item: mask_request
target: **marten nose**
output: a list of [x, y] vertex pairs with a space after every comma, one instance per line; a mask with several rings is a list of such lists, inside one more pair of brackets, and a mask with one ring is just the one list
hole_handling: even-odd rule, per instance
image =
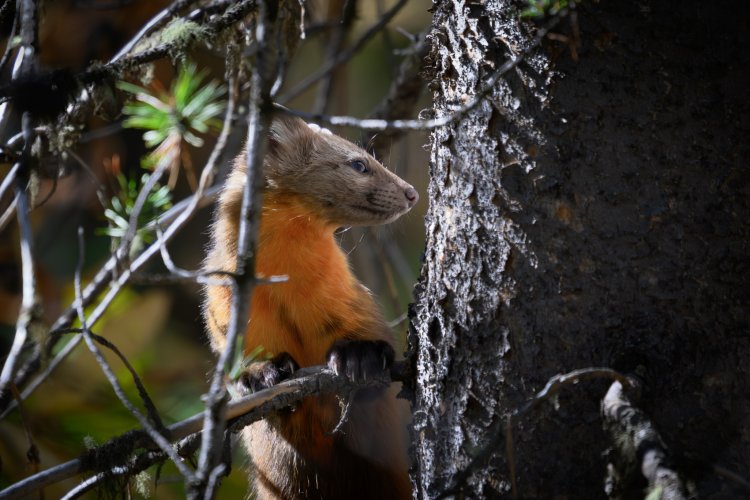
[[406, 198], [407, 198], [410, 207], [415, 205], [417, 202], [419, 198], [419, 196], [416, 190], [411, 186], [407, 187], [404, 192]]

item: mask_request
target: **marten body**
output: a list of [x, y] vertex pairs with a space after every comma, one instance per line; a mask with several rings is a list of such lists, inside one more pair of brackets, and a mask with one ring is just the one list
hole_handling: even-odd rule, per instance
[[[351, 273], [346, 257], [334, 239], [334, 231], [338, 226], [382, 224], [396, 219], [416, 204], [417, 192], [354, 144], [297, 119], [283, 118], [272, 122], [264, 168], [266, 180], [255, 271], [260, 276], [287, 275], [287, 282], [258, 286], [253, 294], [245, 347], [246, 354], [259, 347], [275, 357], [270, 361], [253, 365], [242, 380], [249, 389], [263, 388], [282, 380], [295, 368], [326, 363], [354, 379], [381, 372], [393, 359], [393, 338], [372, 297]], [[327, 395], [307, 398], [294, 409], [250, 426], [242, 433], [255, 470], [254, 485], [259, 498], [342, 498], [409, 498], [403, 416], [392, 390], [354, 399], [349, 419], [340, 433], [331, 434], [341, 416], [337, 398]], [[240, 155], [221, 195], [205, 269], [233, 271], [235, 267], [239, 212], [245, 175], [245, 155]], [[231, 293], [228, 287], [207, 286], [204, 311], [215, 351], [223, 349], [230, 312]]]

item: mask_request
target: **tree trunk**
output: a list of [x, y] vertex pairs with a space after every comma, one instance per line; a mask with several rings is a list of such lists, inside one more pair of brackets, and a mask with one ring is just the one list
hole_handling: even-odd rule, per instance
[[[554, 30], [572, 40], [580, 29], [578, 47], [551, 39], [496, 86], [484, 102], [457, 123], [432, 133], [426, 258], [417, 290], [410, 343], [416, 356], [415, 481], [419, 498], [432, 498], [447, 490], [491, 436], [486, 432], [540, 390], [552, 375], [588, 366], [607, 366], [642, 377], [645, 390], [640, 407], [651, 419], [676, 460], [677, 469], [696, 482], [699, 494], [713, 498], [729, 498], [741, 491], [715, 473], [714, 466], [745, 473], [750, 455], [748, 369], [750, 365], [748, 233], [750, 229], [750, 178], [747, 165], [749, 133], [747, 11], [731, 2], [587, 2]], [[595, 380], [564, 388], [553, 405], [545, 405], [513, 427], [513, 459], [518, 497], [604, 498], [608, 442], [598, 410], [609, 383]], [[435, 111], [440, 117], [464, 103], [511, 53], [519, 55], [533, 40], [533, 25], [519, 19], [519, 2], [490, 0], [483, 2], [439, 2], [434, 8], [431, 55]], [[479, 497], [508, 496], [511, 482], [505, 446], [500, 448], [461, 485], [462, 492]], [[610, 491], [613, 496], [642, 496], [645, 479]]]

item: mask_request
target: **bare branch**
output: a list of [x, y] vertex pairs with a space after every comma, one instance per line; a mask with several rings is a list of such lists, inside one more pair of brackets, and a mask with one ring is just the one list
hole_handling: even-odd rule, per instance
[[345, 395], [339, 396], [339, 403], [341, 408], [341, 412], [338, 423], [336, 425], [331, 431], [326, 434], [330, 435], [334, 435], [340, 432], [345, 424], [349, 418], [351, 411], [353, 401], [356, 391], [352, 391]]
[[489, 438], [488, 443], [477, 451], [471, 461], [456, 477], [452, 486], [442, 493], [438, 498], [445, 498], [451, 496], [458, 495], [468, 479], [477, 467], [486, 462], [493, 453], [506, 441], [506, 450], [511, 476], [514, 476], [515, 465], [512, 461], [512, 425], [525, 415], [551, 399], [564, 387], [583, 381], [601, 378], [615, 380], [629, 386], [629, 381], [625, 376], [616, 371], [609, 368], [592, 367], [575, 370], [569, 373], [556, 375], [547, 382], [544, 388], [525, 404], [511, 413], [506, 418], [500, 417], [488, 430], [486, 434]]
[[[352, 27], [355, 17], [357, 9], [357, 0], [346, 0], [343, 4], [343, 11], [339, 22], [333, 24], [333, 33], [330, 34], [323, 60], [328, 61], [335, 60], [336, 56], [340, 54], [345, 41]], [[316, 98], [313, 108], [316, 113], [327, 113], [331, 94], [334, 82], [334, 71], [332, 70], [323, 76], [318, 86]], [[330, 2], [328, 7], [330, 16], [333, 18], [339, 14], [330, 12], [333, 5], [340, 7], [340, 2]]]
[[339, 54], [338, 57], [313, 74], [309, 76], [284, 95], [279, 98], [279, 102], [283, 104], [289, 101], [304, 91], [316, 82], [328, 74], [338, 66], [346, 62], [359, 52], [364, 45], [372, 38], [380, 32], [402, 8], [406, 4], [408, 0], [400, 0], [392, 7], [355, 42], [350, 49]]
[[[562, 9], [547, 25], [539, 28], [535, 37], [522, 53], [513, 56], [496, 70], [492, 74], [475, 95], [449, 113], [441, 117], [425, 120], [417, 120], [397, 119], [393, 120], [375, 119], [361, 119], [350, 116], [330, 116], [289, 109], [279, 104], [275, 104], [276, 109], [314, 122], [334, 126], [346, 126], [370, 131], [413, 130], [430, 130], [460, 121], [467, 114], [483, 101], [492, 91], [499, 80], [523, 61], [542, 41], [549, 32], [553, 28], [568, 14], [568, 9]], [[286, 100], [280, 99], [281, 104]]]
[[[228, 404], [224, 418], [224, 422], [230, 422], [229, 430], [234, 433], [239, 432], [242, 428], [279, 410], [293, 405], [307, 396], [323, 393], [347, 393], [357, 389], [386, 386], [389, 382], [388, 378], [379, 379], [375, 378], [359, 384], [337, 375], [324, 365], [302, 368], [296, 372], [293, 377], [272, 387], [233, 401]], [[75, 476], [90, 470], [94, 463], [89, 457], [104, 455], [103, 450], [111, 446], [122, 446], [122, 440], [130, 441], [130, 449], [153, 447], [153, 443], [149, 436], [142, 431], [134, 431], [113, 439], [102, 445], [88, 451], [81, 457], [59, 465], [24, 479], [0, 492], [0, 498], [6, 499], [23, 498], [45, 487]], [[182, 440], [177, 449], [181, 457], [187, 453], [182, 449], [186, 442], [194, 441], [198, 443], [197, 437], [202, 428], [205, 414], [201, 413], [180, 422], [170, 425], [167, 429], [169, 436], [176, 441]], [[130, 475], [138, 473], [154, 463], [162, 461], [167, 457], [161, 452], [147, 451], [153, 461], [139, 462], [143, 467], [131, 467], [126, 470], [119, 468], [128, 466], [113, 466], [110, 472], [116, 475]], [[409, 376], [408, 368], [405, 362], [397, 362], [391, 367], [390, 378], [394, 381], [402, 381]], [[142, 455], [125, 461], [131, 464], [141, 459]], [[102, 481], [98, 474], [96, 482]], [[189, 453], [196, 449], [191, 447]]]
[[[649, 493], [657, 492], [658, 498], [666, 500], [680, 500], [688, 498], [688, 489], [673, 466], [668, 449], [662, 439], [645, 413], [633, 405], [624, 388], [622, 381], [616, 381], [610, 387], [602, 402], [602, 410], [605, 426], [612, 438], [616, 460], [610, 472], [619, 476], [613, 480], [612, 488], [618, 488], [622, 479], [627, 480], [637, 467], [649, 483]], [[628, 379], [630, 389], [638, 385], [635, 379]]]
[[189, 485], [190, 497], [195, 498], [209, 493], [207, 489], [216, 477], [214, 470], [220, 466], [222, 436], [224, 432], [224, 414], [226, 410], [227, 395], [223, 375], [229, 370], [238, 338], [244, 334], [249, 314], [250, 299], [255, 283], [255, 251], [262, 204], [262, 189], [263, 185], [262, 166], [267, 128], [269, 123], [270, 93], [273, 82], [274, 65], [268, 53], [276, 26], [270, 22], [268, 8], [263, 0], [257, 2], [258, 13], [254, 29], [254, 52], [248, 113], [248, 133], [246, 145], [246, 174], [239, 219], [239, 232], [237, 249], [236, 278], [232, 288], [232, 300], [225, 346], [220, 355], [211, 378], [210, 390], [205, 399], [204, 426], [195, 483]]
[[[122, 285], [179, 232], [198, 210], [214, 200], [219, 188], [208, 188], [215, 177], [225, 150], [228, 138], [235, 120], [235, 114], [239, 97], [239, 88], [236, 74], [232, 73], [229, 78], [231, 91], [230, 98], [225, 114], [222, 130], [207, 163], [204, 167], [197, 191], [190, 197], [183, 200], [146, 227], [151, 228], [159, 224], [170, 224], [160, 236], [159, 240], [152, 244], [132, 262], [127, 271], [120, 275], [118, 283], [111, 283], [118, 263], [117, 255], [112, 255], [82, 292], [76, 303], [67, 308], [51, 327], [52, 332], [69, 327], [74, 318], [78, 304], [85, 307], [91, 304], [109, 284], [111, 290], [103, 300], [105, 306], [89, 317], [90, 327], [94, 324], [109, 304], [117, 295]], [[22, 392], [21, 397], [25, 399], [48, 378], [57, 366], [72, 352], [82, 339], [80, 335], [69, 342], [50, 362], [43, 373], [39, 374]], [[23, 377], [16, 378], [16, 384], [20, 386], [30, 377], [39, 361], [40, 353], [35, 353], [24, 366]], [[0, 420], [16, 407], [13, 400], [7, 400], [7, 406], [0, 416]], [[52, 349], [58, 337], [54, 337], [47, 348]]]
[[[32, 246], [33, 236], [29, 218], [30, 206], [29, 197], [26, 189], [31, 173], [31, 147], [34, 134], [31, 113], [23, 112], [21, 120], [23, 147], [21, 158], [17, 165], [14, 186], [16, 210], [20, 232], [20, 249], [22, 264], [22, 276], [23, 284], [21, 305], [16, 325], [16, 331], [12, 346], [0, 373], [0, 395], [6, 392], [9, 384], [13, 383], [18, 366], [21, 353], [28, 339], [28, 330], [35, 314], [36, 302], [36, 280]], [[24, 0], [17, 3], [17, 15], [20, 19], [21, 48], [12, 76], [14, 80], [33, 71], [35, 67], [38, 41], [38, 6], [36, 0]], [[0, 122], [4, 122], [9, 112], [9, 106], [5, 105]]]
[[[159, 447], [163, 451], [170, 457], [181, 474], [188, 479], [192, 478], [193, 472], [187, 467], [176, 453], [169, 442], [162, 434], [164, 428], [160, 418], [139, 380], [136, 376], [135, 378], [142, 396], [146, 395], [144, 401], [152, 419], [153, 423], [136, 408], [127, 397], [114, 372], [95, 343], [89, 330], [85, 313], [80, 300], [81, 286], [80, 277], [84, 259], [83, 229], [79, 227], [79, 259], [74, 280], [78, 316], [82, 326], [82, 335], [89, 349], [94, 356], [117, 396], [123, 405], [138, 421], [142, 427]], [[126, 360], [126, 365], [131, 368], [131, 373], [135, 373]]]
[[17, 199], [13, 198], [11, 202], [0, 217], [0, 231], [2, 231], [10, 221], [13, 217], [16, 212], [17, 204]]
[[[127, 70], [168, 56], [172, 53], [188, 51], [196, 41], [195, 36], [190, 38], [161, 44], [155, 47], [133, 54], [124, 56], [111, 60], [106, 64], [90, 67], [79, 76], [80, 82], [85, 85], [118, 75]], [[228, 4], [231, 5], [222, 15], [211, 18], [203, 25], [204, 29], [215, 35], [224, 31], [246, 17], [250, 13], [256, 9], [256, 0], [243, 0]]]
[[14, 379], [20, 359], [21, 353], [27, 341], [29, 326], [34, 318], [36, 306], [36, 279], [32, 246], [33, 236], [29, 217], [30, 207], [28, 194], [26, 188], [29, 176], [31, 126], [29, 113], [24, 113], [22, 120], [24, 133], [28, 140], [25, 146], [14, 185], [16, 210], [20, 232], [20, 249], [22, 265], [22, 301], [16, 325], [16, 331], [12, 346], [0, 373], [0, 395], [5, 392]]
[[[10, 43], [6, 43], [5, 49], [3, 54], [0, 60], [0, 72], [5, 73], [5, 68], [12, 56], [16, 47], [15, 47]], [[6, 39], [10, 41], [14, 39], [17, 33], [18, 17], [16, 14], [14, 17], [11, 29]], [[7, 0], [6, 5], [10, 4], [14, 0]]]
[[108, 205], [108, 201], [106, 195], [102, 186], [99, 182], [90, 166], [74, 151], [70, 149], [65, 150], [79, 165], [94, 185], [97, 198], [103, 209], [106, 209]]
[[145, 37], [166, 25], [169, 19], [177, 13], [197, 2], [197, 0], [177, 0], [168, 7], [160, 12], [148, 21], [135, 36], [132, 37], [110, 61], [115, 62], [121, 59], [133, 50], [138, 43]]
[[118, 248], [115, 253], [115, 257], [124, 262], [129, 262], [131, 253], [131, 244], [135, 237], [138, 229], [139, 218], [149, 196], [162, 176], [167, 170], [172, 162], [175, 153], [172, 151], [167, 156], [160, 158], [157, 168], [149, 175], [147, 180], [141, 187], [133, 206], [128, 223], [127, 229], [120, 241]]
[[4, 197], [5, 193], [13, 184], [16, 178], [16, 175], [20, 167], [20, 163], [14, 163], [11, 169], [7, 174], [0, 185], [0, 201]]
[[718, 475], [731, 481], [742, 488], [747, 492], [750, 493], [750, 481], [735, 472], [728, 469], [727, 468], [717, 464], [716, 463], [713, 467], [714, 472]]
[[[410, 49], [411, 54], [403, 59], [386, 95], [385, 95], [372, 114], [372, 118], [388, 120], [399, 119], [404, 119], [412, 115], [425, 84], [420, 75], [430, 48], [424, 34], [420, 34]], [[367, 144], [372, 144], [376, 157], [384, 158], [386, 153], [386, 146], [404, 134], [400, 129], [380, 134], [371, 133], [366, 135], [363, 142]]]

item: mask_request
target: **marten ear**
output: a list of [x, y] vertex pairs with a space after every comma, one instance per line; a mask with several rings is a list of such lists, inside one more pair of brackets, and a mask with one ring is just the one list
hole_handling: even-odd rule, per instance
[[279, 160], [290, 160], [290, 157], [299, 157], [300, 154], [304, 155], [308, 151], [313, 137], [312, 132], [308, 126], [302, 119], [296, 117], [280, 116], [274, 119], [270, 127], [268, 146], [268, 153], [273, 157]]

